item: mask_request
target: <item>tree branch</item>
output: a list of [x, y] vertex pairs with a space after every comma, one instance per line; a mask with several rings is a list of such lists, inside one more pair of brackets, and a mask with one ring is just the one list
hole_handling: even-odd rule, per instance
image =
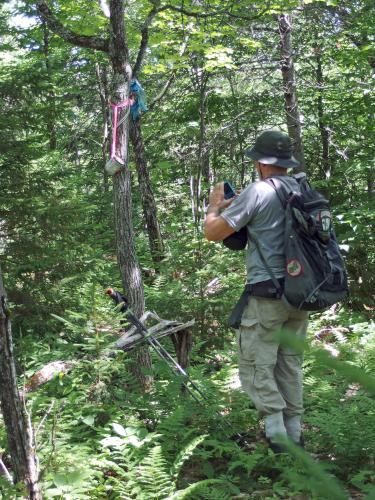
[[36, 4], [39, 15], [53, 32], [58, 35], [66, 41], [74, 45], [105, 52], [109, 52], [109, 40], [94, 36], [79, 35], [66, 28], [56, 17], [47, 5], [46, 0], [37, 0]]
[[252, 21], [260, 18], [264, 15], [266, 14], [269, 9], [271, 4], [270, 0], [267, 0], [267, 1], [264, 6], [263, 9], [259, 10], [256, 14], [250, 16], [237, 14], [233, 13], [229, 11], [227, 13], [230, 17], [234, 19], [238, 19], [248, 21]]
[[270, 4], [270, 0], [268, 0], [265, 7], [259, 12], [253, 16], [247, 16], [233, 13], [228, 7], [218, 9], [207, 12], [190, 11], [182, 7], [178, 7], [170, 4], [166, 4], [159, 9], [159, 12], [163, 11], [168, 10], [174, 11], [180, 13], [189, 17], [200, 18], [208, 18], [220, 15], [225, 14], [232, 18], [244, 20], [249, 21], [257, 19], [261, 17], [266, 13], [269, 8]]
[[148, 43], [149, 35], [149, 28], [154, 18], [162, 9], [160, 9], [160, 0], [153, 1], [153, 7], [149, 13], [143, 25], [141, 33], [142, 33], [141, 41], [135, 64], [132, 71], [133, 75], [133, 78], [137, 78], [139, 72], [144, 58]]
[[154, 98], [148, 107], [149, 111], [152, 111], [156, 104], [162, 100], [165, 95], [168, 91], [176, 77], [176, 73], [174, 70], [164, 85], [162, 89], [158, 95]]
[[[176, 70], [174, 69], [160, 92], [153, 100], [149, 106], [149, 110], [151, 111], [158, 102], [160, 102], [168, 91], [174, 81], [176, 77]], [[187, 46], [189, 38], [190, 37], [186, 37], [182, 46], [179, 52], [179, 56], [182, 57], [185, 53]]]
[[107, 0], [99, 0], [99, 4], [104, 15], [106, 17], [109, 19], [110, 17], [110, 10], [108, 5], [106, 1]]
[[160, 12], [163, 11], [169, 10], [183, 14], [189, 17], [202, 18], [207, 18], [211, 17], [225, 13], [228, 13], [227, 8], [223, 8], [219, 9], [209, 12], [202, 12], [190, 11], [182, 7], [178, 7], [170, 4], [166, 4], [159, 9]]

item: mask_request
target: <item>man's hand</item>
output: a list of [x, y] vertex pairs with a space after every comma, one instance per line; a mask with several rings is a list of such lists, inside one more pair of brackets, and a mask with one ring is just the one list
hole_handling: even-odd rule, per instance
[[220, 217], [220, 211], [226, 208], [233, 202], [236, 197], [226, 200], [224, 198], [224, 183], [222, 182], [215, 185], [209, 196], [209, 205], [207, 210], [207, 214], [204, 227], [205, 231], [205, 237], [210, 241], [221, 241], [231, 234], [235, 232], [231, 226], [226, 222], [224, 218]]
[[210, 193], [209, 198], [209, 207], [216, 207], [220, 210], [221, 210], [227, 207], [232, 203], [235, 198], [235, 197], [225, 200], [224, 195], [224, 184], [225, 183], [221, 182], [216, 184]]

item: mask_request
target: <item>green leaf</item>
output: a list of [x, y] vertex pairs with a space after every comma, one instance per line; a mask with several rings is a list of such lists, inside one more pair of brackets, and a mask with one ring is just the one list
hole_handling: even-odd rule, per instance
[[101, 440], [100, 442], [103, 447], [106, 447], [111, 448], [109, 447], [119, 448], [123, 447], [125, 443], [124, 443], [123, 439], [120, 438], [115, 436], [110, 436]]
[[122, 437], [125, 437], [129, 435], [128, 431], [120, 424], [116, 423], [112, 423], [112, 427], [116, 434], [117, 434]]
[[55, 473], [53, 476], [53, 481], [56, 486], [60, 488], [67, 486], [73, 486], [71, 485], [77, 486], [83, 484], [87, 479], [87, 471], [75, 470], [67, 473]]
[[83, 421], [86, 425], [91, 426], [93, 425], [95, 420], [95, 416], [93, 415], [89, 415], [83, 418], [82, 419], [82, 423]]

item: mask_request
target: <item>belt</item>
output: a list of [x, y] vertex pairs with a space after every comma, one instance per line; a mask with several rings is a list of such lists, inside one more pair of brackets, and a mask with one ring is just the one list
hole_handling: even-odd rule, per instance
[[[249, 289], [249, 294], [254, 296], [266, 298], [280, 298], [280, 294], [276, 288], [272, 280], [268, 280], [260, 282], [253, 284], [249, 284], [245, 286], [245, 291]], [[281, 289], [283, 289], [285, 280], [283, 278], [278, 280]]]
[[[230, 317], [228, 322], [230, 327], [238, 329], [241, 323], [241, 319], [245, 308], [247, 305], [249, 297], [252, 296], [265, 298], [274, 299], [280, 298], [280, 292], [276, 288], [272, 280], [268, 280], [260, 282], [253, 284], [247, 284], [244, 289], [239, 299], [231, 313]], [[284, 287], [284, 279], [278, 279], [278, 281], [282, 290]]]

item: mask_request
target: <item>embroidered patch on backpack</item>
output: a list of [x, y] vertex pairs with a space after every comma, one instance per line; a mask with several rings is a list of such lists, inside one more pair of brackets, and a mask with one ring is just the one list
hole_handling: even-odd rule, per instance
[[293, 277], [296, 277], [302, 274], [303, 270], [303, 266], [302, 265], [296, 258], [289, 260], [287, 263], [286, 270], [289, 275]]
[[322, 228], [323, 231], [328, 232], [331, 230], [332, 221], [332, 217], [330, 211], [328, 210], [321, 210], [317, 215], [317, 219], [321, 222]]

